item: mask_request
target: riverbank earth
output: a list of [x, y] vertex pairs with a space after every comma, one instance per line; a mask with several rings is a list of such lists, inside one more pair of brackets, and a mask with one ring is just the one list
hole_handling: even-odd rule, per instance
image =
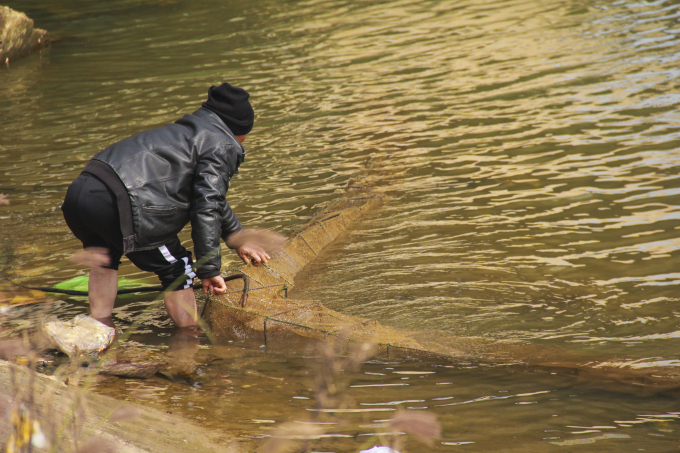
[[[71, 451], [73, 429], [67, 429], [72, 423], [72, 414], [77, 414], [81, 445], [96, 438], [100, 445], [105, 444], [110, 445], [110, 450], [96, 450], [123, 453], [157, 452], [162, 453], [182, 453], [188, 451], [231, 453], [239, 451], [222, 442], [218, 443], [212, 440], [217, 435], [190, 423], [181, 417], [155, 409], [97, 394], [65, 384], [57, 378], [33, 372], [26, 367], [0, 360], [0, 405], [8, 410], [0, 411], [0, 439], [9, 439], [13, 425], [10, 421], [10, 410], [20, 397], [41, 424], [42, 431], [61, 430], [58, 439], [59, 451]], [[32, 405], [27, 403], [31, 398], [35, 398]]]

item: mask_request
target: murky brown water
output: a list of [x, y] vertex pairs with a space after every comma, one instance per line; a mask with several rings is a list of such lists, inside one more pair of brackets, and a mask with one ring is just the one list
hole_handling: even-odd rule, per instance
[[[306, 223], [308, 216], [336, 197], [368, 156], [384, 158], [394, 175], [392, 200], [300, 277], [298, 297], [318, 299], [331, 308], [397, 327], [530, 341], [678, 366], [680, 362], [678, 317], [680, 253], [679, 105], [680, 9], [673, 1], [513, 2], [448, 1], [276, 2], [159, 1], [119, 0], [102, 3], [22, 0], [5, 3], [28, 14], [59, 38], [48, 53], [14, 62], [0, 70], [0, 192], [9, 193], [12, 205], [0, 207], [0, 236], [12, 238], [21, 254], [21, 270], [34, 284], [51, 285], [85, 272], [67, 261], [78, 245], [64, 225], [59, 208], [65, 189], [91, 156], [115, 140], [174, 119], [200, 105], [208, 86], [226, 80], [249, 89], [258, 116], [244, 165], [228, 197], [244, 224], [289, 232]], [[359, 407], [382, 410], [347, 415], [352, 422], [319, 443], [318, 451], [354, 452], [396, 407], [430, 408], [441, 417], [445, 433], [437, 451], [668, 451], [680, 447], [677, 401], [666, 396], [643, 396], [574, 387], [568, 376], [471, 364], [449, 368], [445, 362], [401, 359], [368, 362], [361, 377], [350, 392]], [[313, 406], [306, 381], [304, 353], [267, 352], [257, 345], [238, 345], [253, 360], [236, 367], [227, 349], [208, 347], [200, 353], [224, 358], [206, 364], [206, 380], [197, 386], [163, 381], [124, 381], [123, 387], [153, 386], [163, 397], [155, 403], [189, 415], [212, 427], [256, 438], [280, 422], [303, 418]], [[146, 325], [137, 342], [163, 345], [172, 329], [161, 313]], [[119, 304], [115, 314], [124, 326], [149, 303], [141, 301]], [[54, 310], [63, 317], [86, 310], [83, 300], [65, 300]], [[121, 274], [141, 276], [127, 264]], [[28, 317], [30, 308], [15, 312]]]

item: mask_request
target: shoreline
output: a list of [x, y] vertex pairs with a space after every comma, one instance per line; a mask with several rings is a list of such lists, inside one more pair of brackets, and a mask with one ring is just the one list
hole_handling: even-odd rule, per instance
[[87, 440], [110, 444], [112, 451], [122, 453], [184, 453], [188, 450], [221, 453], [237, 453], [241, 450], [231, 442], [227, 445], [220, 445], [214, 439], [217, 435], [181, 417], [142, 405], [98, 394], [94, 391], [67, 385], [56, 378], [33, 371], [26, 367], [0, 359], [0, 404], [6, 409], [0, 412], [0, 437], [4, 445], [10, 437], [12, 427], [10, 411], [23, 403], [31, 415], [31, 419], [39, 421], [43, 432], [62, 451], [72, 450], [74, 433], [79, 433], [79, 445], [84, 446]]

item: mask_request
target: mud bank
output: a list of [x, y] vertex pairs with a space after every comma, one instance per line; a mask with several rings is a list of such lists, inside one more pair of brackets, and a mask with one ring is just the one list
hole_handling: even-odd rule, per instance
[[[161, 452], [166, 453], [182, 453], [190, 451], [235, 453], [239, 451], [227, 445], [219, 445], [211, 439], [211, 434], [179, 417], [132, 403], [118, 400], [64, 384], [58, 379], [32, 372], [28, 368], [0, 360], [0, 443], [4, 446], [10, 437], [12, 426], [10, 419], [11, 409], [22, 402], [28, 407], [34, 419], [38, 420], [47, 438], [52, 439], [51, 432], [59, 433], [55, 439], [60, 451], [72, 451], [75, 425], [79, 441], [96, 439], [100, 442], [108, 442], [114, 451], [121, 453]], [[76, 425], [72, 422], [76, 413]]]
[[15, 11], [8, 7], [0, 6], [0, 61], [7, 63], [42, 47], [49, 43], [49, 36], [46, 30], [34, 28], [34, 21], [26, 16], [24, 13]]

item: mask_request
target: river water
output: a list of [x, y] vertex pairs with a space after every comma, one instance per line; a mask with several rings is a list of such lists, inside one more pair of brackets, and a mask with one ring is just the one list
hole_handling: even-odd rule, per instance
[[[19, 272], [35, 285], [51, 285], [86, 272], [67, 259], [79, 246], [63, 223], [59, 208], [66, 188], [92, 155], [115, 141], [146, 128], [168, 123], [200, 106], [210, 85], [228, 81], [249, 90], [258, 117], [245, 145], [249, 154], [227, 197], [244, 224], [291, 233], [327, 203], [339, 197], [367, 158], [382, 159], [389, 177], [389, 200], [299, 277], [296, 297], [320, 300], [330, 308], [395, 327], [499, 339], [517, 339], [672, 367], [680, 365], [679, 290], [680, 280], [680, 114], [675, 110], [680, 102], [680, 6], [671, 1], [326, 1], [272, 2], [141, 0], [84, 1], [18, 0], [6, 4], [27, 13], [56, 38], [50, 50], [0, 68], [0, 192], [7, 193], [12, 204], [0, 206], [1, 236], [11, 238], [19, 253]], [[431, 451], [668, 451], [680, 448], [679, 404], [670, 395], [579, 387], [566, 376], [474, 364], [456, 365], [433, 359], [401, 358], [368, 362], [348, 392], [360, 409], [308, 451], [356, 452], [397, 408], [429, 409], [439, 416], [444, 434]], [[265, 436], [284, 421], [303, 419], [313, 405], [305, 370], [305, 352], [270, 352], [250, 344], [237, 346], [240, 363], [228, 346], [202, 346], [209, 379], [200, 386], [154, 381], [130, 381], [101, 390], [124, 396], [141, 385], [160, 395], [153, 404], [178, 411], [213, 428], [237, 433], [243, 442]], [[140, 343], [163, 346], [172, 328], [161, 312], [135, 337]], [[118, 304], [116, 318], [125, 325], [149, 303], [141, 300]], [[87, 310], [84, 300], [75, 298], [59, 300], [53, 310], [64, 317]], [[126, 263], [121, 275], [149, 279]]]

